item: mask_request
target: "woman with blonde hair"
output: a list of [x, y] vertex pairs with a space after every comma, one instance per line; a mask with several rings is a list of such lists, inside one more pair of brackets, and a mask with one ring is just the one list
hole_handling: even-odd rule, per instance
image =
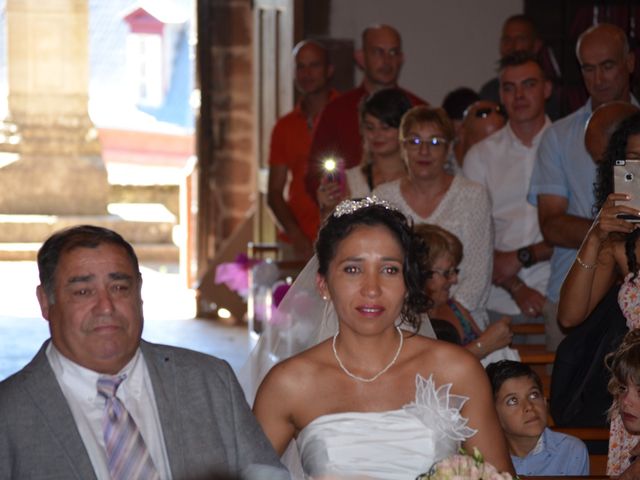
[[417, 106], [405, 113], [400, 126], [401, 151], [407, 168], [407, 174], [401, 178], [377, 187], [374, 191], [375, 195], [388, 201], [395, 205], [416, 224], [427, 223], [438, 225], [458, 236], [468, 254], [461, 262], [459, 281], [453, 293], [455, 297], [473, 316], [481, 329], [486, 327], [488, 318], [485, 307], [491, 284], [493, 253], [493, 238], [489, 195], [484, 187], [459, 175], [450, 175], [445, 169], [448, 151], [454, 134], [452, 125], [443, 109]]

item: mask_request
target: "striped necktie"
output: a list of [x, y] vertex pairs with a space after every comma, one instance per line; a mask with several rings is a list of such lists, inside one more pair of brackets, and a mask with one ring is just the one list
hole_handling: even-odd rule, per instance
[[106, 399], [103, 417], [103, 432], [109, 471], [112, 480], [156, 480], [160, 478], [151, 458], [148, 450], [140, 432], [132, 417], [124, 405], [115, 395], [119, 386], [127, 375], [117, 376], [104, 376], [99, 378], [97, 384], [98, 393]]

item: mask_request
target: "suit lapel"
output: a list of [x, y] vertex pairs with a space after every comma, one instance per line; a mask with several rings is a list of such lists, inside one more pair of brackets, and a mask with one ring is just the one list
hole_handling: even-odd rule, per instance
[[43, 423], [51, 432], [52, 437], [64, 454], [64, 458], [79, 480], [92, 479], [96, 478], [93, 467], [66, 400], [51, 368], [45, 353], [48, 340], [34, 358], [24, 369], [24, 387], [33, 400], [34, 405], [42, 419]]
[[166, 349], [161, 349], [145, 341], [141, 341], [141, 347], [151, 380], [166, 449], [173, 478], [185, 478], [188, 473], [185, 461], [185, 454], [181, 435], [180, 420], [176, 413], [180, 411], [178, 404], [179, 394], [176, 379], [175, 365], [172, 353]]

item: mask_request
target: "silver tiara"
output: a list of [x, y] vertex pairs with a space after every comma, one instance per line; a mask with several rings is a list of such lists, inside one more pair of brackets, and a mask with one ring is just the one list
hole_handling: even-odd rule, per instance
[[338, 218], [346, 214], [351, 214], [362, 208], [377, 205], [392, 210], [396, 210], [390, 203], [373, 195], [373, 196], [360, 199], [350, 199], [340, 202], [336, 207], [333, 213], [334, 217]]

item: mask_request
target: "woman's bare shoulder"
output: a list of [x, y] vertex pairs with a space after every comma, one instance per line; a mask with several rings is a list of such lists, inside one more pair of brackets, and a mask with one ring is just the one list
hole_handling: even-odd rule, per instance
[[327, 353], [330, 347], [326, 341], [307, 350], [280, 362], [271, 369], [261, 384], [260, 388], [276, 389], [281, 393], [299, 391], [320, 372], [326, 368], [327, 358]]
[[469, 378], [477, 374], [484, 371], [477, 358], [466, 349], [458, 345], [440, 340], [422, 337], [417, 335], [413, 340], [414, 346], [414, 353], [419, 367], [418, 371], [424, 376], [434, 374], [444, 380], [451, 381], [455, 380], [458, 381]]

